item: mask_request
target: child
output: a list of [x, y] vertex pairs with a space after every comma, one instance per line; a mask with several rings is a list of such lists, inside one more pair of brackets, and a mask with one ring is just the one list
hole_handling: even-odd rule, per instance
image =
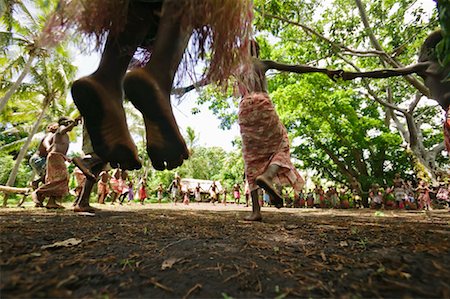
[[103, 204], [105, 204], [105, 200], [109, 192], [108, 181], [110, 177], [108, 171], [102, 171], [99, 175], [100, 178], [97, 186], [98, 202], [98, 203]]
[[188, 205], [189, 205], [190, 200], [189, 199], [189, 195], [190, 191], [188, 188], [184, 193], [184, 195], [183, 204]]
[[240, 200], [240, 186], [237, 182], [235, 185], [234, 183], [233, 190], [233, 194], [235, 202], [235, 204], [239, 204]]
[[164, 189], [161, 183], [160, 183], [157, 189], [157, 193], [158, 203], [161, 204], [163, 196]]
[[110, 179], [110, 183], [112, 191], [112, 198], [111, 205], [115, 205], [114, 204], [116, 200], [122, 193], [122, 184], [120, 183], [121, 177], [121, 170], [117, 168], [114, 172], [112, 178]]
[[145, 177], [141, 179], [139, 188], [138, 192], [138, 196], [139, 200], [141, 203], [143, 205], [146, 198], [147, 198], [147, 194], [146, 187], [147, 187], [146, 183], [146, 179]]

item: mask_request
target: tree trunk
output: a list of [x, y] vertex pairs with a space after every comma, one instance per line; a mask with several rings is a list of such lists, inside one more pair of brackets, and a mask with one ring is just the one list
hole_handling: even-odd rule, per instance
[[6, 94], [0, 99], [0, 113], [6, 105], [8, 101], [14, 93], [18, 88], [30, 70], [32, 63], [34, 60], [36, 56], [34, 51], [30, 51], [29, 57], [24, 68], [22, 72], [16, 81], [10, 88]]
[[[15, 165], [11, 171], [10, 175], [6, 184], [6, 186], [13, 186], [15, 182], [18, 172], [21, 163], [27, 152], [28, 148], [42, 121], [46, 113], [46, 111], [50, 102], [46, 98], [43, 105], [42, 110], [29, 135], [25, 143], [22, 147], [16, 159]], [[5, 196], [3, 204], [5, 208], [7, 204], [7, 196]]]

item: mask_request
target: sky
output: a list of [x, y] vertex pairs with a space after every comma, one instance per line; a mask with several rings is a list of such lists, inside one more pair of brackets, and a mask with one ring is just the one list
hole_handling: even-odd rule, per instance
[[[178, 104], [178, 99], [172, 97], [172, 105], [174, 114], [181, 132], [184, 135], [186, 128], [189, 126], [194, 129], [198, 137], [198, 145], [211, 147], [216, 146], [220, 147], [227, 151], [233, 151], [232, 141], [239, 135], [239, 129], [237, 123], [229, 130], [223, 130], [219, 128], [220, 122], [217, 117], [212, 114], [205, 105], [199, 107], [200, 113], [193, 115], [191, 113], [192, 108], [196, 106], [196, 98], [197, 94], [194, 90], [184, 96], [180, 104]], [[83, 54], [78, 52], [75, 56], [74, 66], [75, 64], [78, 68], [76, 79], [90, 74], [96, 70], [100, 59], [100, 53], [94, 52], [90, 54]], [[71, 144], [70, 152], [81, 152], [81, 137], [76, 142]]]

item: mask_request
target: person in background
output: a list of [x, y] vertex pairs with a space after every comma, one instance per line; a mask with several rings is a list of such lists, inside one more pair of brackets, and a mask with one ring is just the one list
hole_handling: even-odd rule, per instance
[[112, 196], [111, 205], [115, 205], [114, 204], [117, 199], [122, 193], [122, 185], [120, 181], [121, 179], [121, 171], [118, 167], [114, 172], [113, 175], [110, 180], [110, 183], [112, 191]]
[[32, 193], [33, 200], [37, 206], [42, 206], [43, 200], [47, 197], [49, 198], [46, 206], [47, 209], [59, 209], [65, 208], [55, 201], [61, 201], [63, 197], [69, 193], [68, 185], [69, 181], [69, 174], [65, 162], [69, 160], [66, 156], [70, 142], [68, 134], [80, 121], [82, 117], [72, 120], [66, 117], [61, 117], [58, 121], [58, 128], [54, 134], [49, 144], [46, 167], [46, 172], [45, 183]]
[[[146, 187], [147, 189], [147, 184], [146, 179], [144, 176], [140, 181], [139, 183], [138, 196], [140, 203], [143, 205], [146, 198], [148, 197]], [[160, 199], [159, 202], [160, 204]], [[161, 187], [162, 189], [162, 186]]]
[[58, 123], [52, 123], [47, 126], [46, 130], [46, 134], [41, 140], [39, 144], [37, 152], [32, 155], [29, 160], [29, 163], [34, 173], [35, 178], [37, 175], [37, 179], [33, 180], [31, 184], [34, 191], [38, 188], [40, 182], [44, 182], [45, 176], [46, 165], [47, 153], [48, 155], [47, 149], [50, 148], [50, 143], [52, 139], [54, 134], [58, 128]]
[[97, 189], [98, 203], [101, 204], [105, 204], [105, 202], [106, 198], [109, 193], [109, 182], [110, 176], [108, 171], [101, 171], [99, 175], [99, 180], [97, 185]]

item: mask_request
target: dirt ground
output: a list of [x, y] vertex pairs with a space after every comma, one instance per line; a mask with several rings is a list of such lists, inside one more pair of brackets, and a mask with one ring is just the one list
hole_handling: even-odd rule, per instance
[[344, 298], [377, 297], [391, 298], [428, 297], [450, 298], [450, 213], [444, 209], [425, 212], [354, 210], [284, 209], [263, 208], [263, 223], [251, 223], [241, 220], [252, 209], [231, 204], [226, 206], [206, 203], [189, 205], [157, 204], [142, 206], [135, 204], [123, 207], [106, 205], [95, 216], [75, 214], [69, 207], [62, 211], [50, 211], [40, 208], [9, 208], [0, 210], [0, 292], [0, 298], [34, 298], [51, 297], [90, 298], [247, 298], [340, 297]]

